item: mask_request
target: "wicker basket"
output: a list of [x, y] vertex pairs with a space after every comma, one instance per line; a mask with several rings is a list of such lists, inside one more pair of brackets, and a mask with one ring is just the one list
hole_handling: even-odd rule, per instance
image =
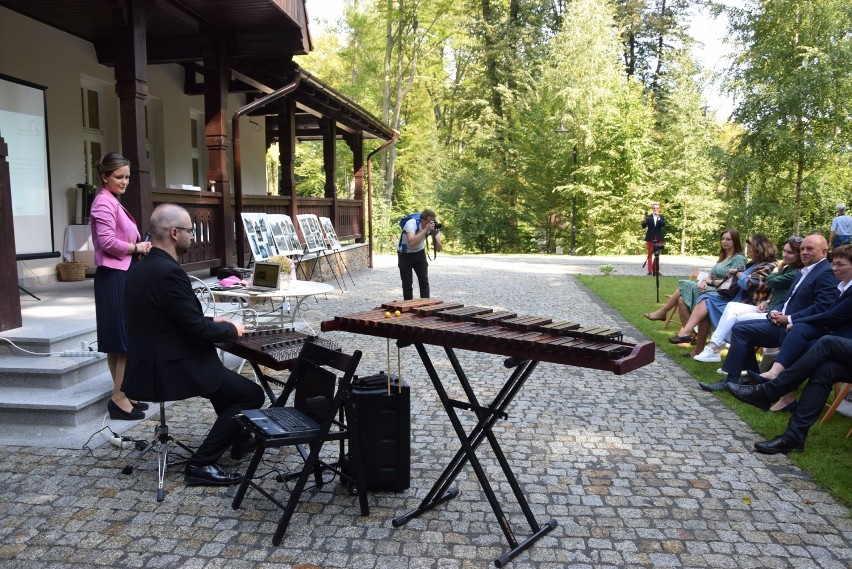
[[86, 273], [86, 264], [81, 262], [65, 262], [57, 264], [59, 280], [65, 282], [80, 281], [85, 279]]

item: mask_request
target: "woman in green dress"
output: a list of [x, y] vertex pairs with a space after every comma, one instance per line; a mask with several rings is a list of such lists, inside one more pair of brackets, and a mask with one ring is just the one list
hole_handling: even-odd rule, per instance
[[727, 229], [720, 235], [720, 248], [718, 260], [711, 270], [709, 274], [700, 281], [684, 280], [679, 281], [678, 289], [671, 296], [666, 304], [657, 310], [649, 313], [645, 313], [644, 317], [650, 320], [665, 320], [667, 313], [677, 305], [682, 325], [686, 323], [698, 297], [704, 293], [714, 291], [727, 277], [730, 269], [740, 269], [745, 266], [747, 260], [743, 253], [739, 231], [732, 229]]

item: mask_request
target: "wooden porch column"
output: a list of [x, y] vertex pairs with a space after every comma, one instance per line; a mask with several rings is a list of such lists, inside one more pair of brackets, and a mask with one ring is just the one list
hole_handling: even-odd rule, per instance
[[332, 200], [330, 217], [335, 228], [339, 226], [337, 196], [335, 182], [337, 125], [333, 119], [327, 118], [322, 118], [319, 122], [323, 137], [323, 164], [325, 175], [325, 190], [324, 197]]
[[280, 177], [279, 195], [290, 197], [290, 215], [295, 226], [298, 230], [298, 225], [296, 217], [298, 213], [294, 167], [295, 163], [296, 131], [296, 103], [293, 97], [288, 96], [285, 100], [284, 109], [278, 116], [279, 149]]
[[227, 135], [227, 101], [230, 72], [227, 55], [223, 44], [218, 37], [210, 37], [210, 48], [204, 59], [204, 77], [205, 135], [208, 157], [208, 171], [206, 183], [214, 182], [216, 191], [222, 194], [222, 207], [215, 213], [213, 233], [214, 239], [212, 245], [215, 257], [221, 257], [225, 266], [231, 265], [236, 257], [236, 246], [233, 221], [234, 217], [231, 195], [230, 179], [228, 171], [228, 157], [229, 147]]
[[[366, 212], [367, 210], [363, 184], [364, 168], [363, 132], [358, 132], [344, 135], [344, 139], [353, 154], [353, 168], [354, 186], [353, 199], [361, 201], [362, 205], [362, 211]], [[366, 235], [362, 228], [362, 237], [355, 240], [358, 244], [366, 242]]]
[[0, 132], [0, 224], [4, 229], [0, 234], [0, 281], [0, 332], [22, 327], [22, 320], [16, 260], [9, 165], [7, 160], [8, 152], [8, 147]]
[[147, 156], [145, 132], [146, 119], [145, 104], [148, 95], [147, 72], [147, 46], [146, 33], [149, 1], [145, 0], [125, 0], [120, 2], [112, 0], [111, 4], [114, 34], [112, 40], [116, 47], [116, 61], [115, 68], [116, 90], [120, 106], [121, 142], [121, 152], [131, 163], [131, 176], [128, 190], [122, 199], [122, 203], [135, 219], [142, 235], [148, 229], [150, 217], [153, 210], [153, 200], [149, 160]]

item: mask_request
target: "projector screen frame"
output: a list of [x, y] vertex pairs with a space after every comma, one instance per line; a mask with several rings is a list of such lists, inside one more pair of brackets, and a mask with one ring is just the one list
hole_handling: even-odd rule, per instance
[[[50, 162], [49, 134], [46, 91], [48, 87], [15, 77], [0, 73], [0, 81], [4, 81], [41, 92], [41, 103], [43, 114], [44, 138], [44, 158], [46, 173], [47, 215], [48, 229], [50, 233], [50, 247], [54, 248], [55, 236]], [[39, 251], [29, 251], [25, 253], [18, 253], [18, 243], [16, 239], [16, 261], [56, 258], [61, 256], [60, 252], [55, 250]], [[14, 194], [10, 186], [10, 198], [14, 203]], [[13, 203], [9, 204], [13, 208], [13, 221], [15, 217]], [[9, 145], [8, 139], [4, 136], [7, 146]], [[14, 232], [14, 225], [11, 230]], [[0, 132], [1, 137], [4, 132]]]

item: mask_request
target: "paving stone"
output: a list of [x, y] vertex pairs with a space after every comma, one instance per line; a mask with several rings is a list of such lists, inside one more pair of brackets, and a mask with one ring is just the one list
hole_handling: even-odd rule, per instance
[[[757, 436], [715, 398], [696, 389], [695, 381], [662, 355], [655, 363], [620, 377], [590, 369], [544, 364], [537, 368], [494, 430], [539, 523], [555, 518], [558, 526], [509, 566], [534, 569], [631, 567], [760, 568], [852, 567], [852, 520], [848, 509], [830, 497], [784, 457], [763, 457], [750, 451]], [[164, 503], [155, 501], [156, 464], [150, 455], [125, 475], [121, 469], [134, 462], [135, 452], [120, 453], [97, 434], [92, 450], [9, 447], [0, 459], [0, 565], [4, 567], [140, 567], [332, 569], [409, 568], [463, 569], [488, 567], [507, 549], [506, 540], [469, 466], [457, 479], [460, 495], [396, 529], [389, 522], [396, 514], [415, 509], [459, 446], [413, 347], [400, 355], [401, 373], [411, 386], [411, 488], [404, 492], [370, 492], [371, 515], [360, 517], [357, 502], [333, 480], [318, 491], [306, 491], [280, 547], [270, 543], [281, 512], [256, 492], [249, 492], [239, 511], [230, 507], [235, 488], [184, 487], [180, 466], [169, 466]], [[599, 274], [598, 266], [612, 262], [621, 274], [643, 274], [642, 257], [628, 260], [515, 255], [441, 256], [429, 266], [433, 293], [437, 298], [622, 329], [632, 342], [642, 337], [585, 290], [571, 275]], [[315, 330], [322, 319], [370, 308], [400, 295], [394, 257], [376, 257], [375, 269], [354, 274], [355, 285], [308, 305], [304, 315]], [[190, 446], [198, 446], [215, 414], [205, 400], [191, 398], [168, 407], [170, 432]], [[499, 391], [506, 372], [497, 356], [459, 350], [459, 358], [483, 403]], [[486, 443], [477, 452], [519, 540], [530, 532]], [[336, 332], [325, 334], [348, 350], [363, 350], [360, 374], [387, 368], [386, 340]], [[272, 472], [262, 483], [285, 497], [273, 474], [298, 467], [298, 457], [290, 449], [267, 455], [258, 472]], [[440, 349], [428, 348], [452, 398], [464, 398]], [[670, 259], [665, 274], [688, 274], [694, 266], [712, 265], [712, 259]], [[149, 418], [123, 434], [150, 441], [155, 422]], [[653, 279], [639, 293], [653, 301]], [[475, 421], [465, 414], [461, 422], [470, 430]], [[243, 464], [223, 459], [225, 466], [237, 469]]]

